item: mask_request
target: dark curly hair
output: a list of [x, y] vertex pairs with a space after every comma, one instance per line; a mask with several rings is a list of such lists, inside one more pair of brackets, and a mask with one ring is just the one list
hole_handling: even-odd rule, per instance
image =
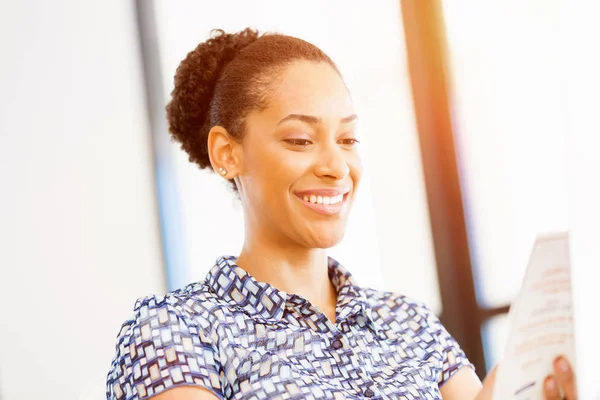
[[218, 30], [213, 30], [209, 39], [199, 45], [185, 57], [177, 69], [174, 80], [175, 85], [171, 94], [172, 98], [166, 108], [170, 133], [188, 155], [190, 162], [194, 162], [202, 169], [211, 167], [207, 144], [208, 133], [213, 126], [223, 126], [234, 139], [241, 141], [244, 134], [244, 120], [250, 111], [266, 109], [272, 88], [271, 84], [284, 67], [298, 60], [324, 62], [330, 65], [339, 73], [337, 66], [322, 50], [303, 40], [285, 35], [268, 33], [261, 35], [255, 30], [247, 28], [240, 32], [231, 34]]

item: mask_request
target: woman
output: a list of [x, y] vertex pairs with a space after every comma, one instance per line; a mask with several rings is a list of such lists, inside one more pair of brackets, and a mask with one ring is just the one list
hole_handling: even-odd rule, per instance
[[[326, 249], [336, 245], [343, 237], [348, 215], [361, 179], [361, 165], [357, 149], [356, 116], [350, 95], [334, 62], [318, 48], [300, 39], [276, 34], [261, 35], [248, 28], [234, 35], [220, 31], [189, 53], [177, 70], [172, 98], [167, 110], [171, 134], [199, 167], [212, 169], [232, 184], [242, 202], [245, 218], [245, 242], [238, 257], [220, 257], [205, 279], [163, 296], [152, 296], [137, 300], [133, 317], [124, 324], [118, 337], [117, 350], [107, 382], [108, 399], [204, 400], [217, 399], [363, 399], [489, 399], [493, 378], [481, 385], [463, 351], [426, 306], [400, 295], [360, 287], [342, 266], [326, 255]], [[560, 370], [547, 380], [554, 385], [547, 398], [558, 398], [559, 382], [570, 400], [575, 398], [572, 374]]]

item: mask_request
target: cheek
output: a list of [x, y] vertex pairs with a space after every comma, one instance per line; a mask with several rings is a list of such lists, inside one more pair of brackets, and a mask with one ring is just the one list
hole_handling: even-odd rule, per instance
[[278, 201], [288, 195], [290, 187], [310, 170], [310, 160], [296, 153], [280, 149], [264, 147], [259, 151], [253, 151], [246, 155], [244, 159], [247, 175], [251, 180], [252, 188], [247, 188], [253, 191], [256, 196], [262, 197], [261, 201], [268, 201], [273, 200]]

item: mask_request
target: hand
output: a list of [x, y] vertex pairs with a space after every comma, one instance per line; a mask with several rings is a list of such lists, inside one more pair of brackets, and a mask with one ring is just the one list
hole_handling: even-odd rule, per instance
[[[554, 370], [554, 374], [547, 377], [544, 381], [544, 395], [547, 400], [558, 400], [562, 399], [569, 400], [578, 400], [576, 382], [575, 376], [571, 367], [567, 360], [563, 357], [559, 357], [553, 362]], [[493, 388], [495, 383], [497, 367], [495, 367], [487, 376], [483, 382], [483, 386], [474, 400], [488, 400], [492, 398]], [[561, 389], [565, 397], [560, 397]]]
[[[557, 357], [553, 363], [554, 371], [554, 375], [549, 375], [544, 381], [544, 392], [546, 400], [554, 400], [559, 399], [574, 400], [578, 399], [577, 393], [576, 380], [572, 369], [565, 357]], [[561, 390], [563, 391], [564, 397], [560, 397]]]

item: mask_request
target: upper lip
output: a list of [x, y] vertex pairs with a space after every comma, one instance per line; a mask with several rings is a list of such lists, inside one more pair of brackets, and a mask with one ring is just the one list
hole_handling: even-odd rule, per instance
[[350, 188], [345, 187], [343, 188], [319, 188], [303, 190], [299, 191], [295, 191], [295, 194], [301, 197], [304, 196], [310, 196], [310, 195], [331, 197], [340, 195], [344, 195], [350, 192]]

